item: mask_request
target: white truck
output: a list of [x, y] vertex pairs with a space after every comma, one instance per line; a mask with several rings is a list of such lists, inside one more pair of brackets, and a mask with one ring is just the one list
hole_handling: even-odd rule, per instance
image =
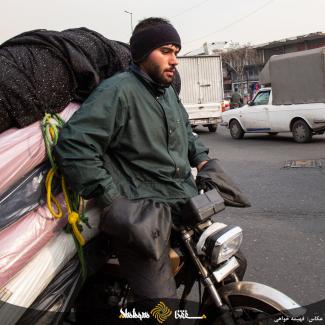
[[273, 87], [262, 88], [255, 96], [253, 100], [243, 107], [226, 111], [222, 115], [222, 121], [221, 125], [227, 126], [230, 130], [231, 136], [235, 139], [242, 139], [245, 133], [268, 133], [273, 136], [280, 132], [292, 132], [294, 140], [299, 143], [304, 143], [309, 142], [314, 134], [323, 134], [325, 131], [325, 47], [316, 49], [280, 55], [272, 56], [260, 74], [260, 84], [270, 84]]
[[221, 120], [221, 106], [223, 98], [223, 82], [222, 63], [220, 55], [199, 55], [197, 56], [184, 56], [178, 57], [179, 65], [178, 63], [177, 69], [181, 78], [181, 85], [180, 98], [188, 113], [190, 122], [193, 128], [199, 125], [207, 126], [210, 132], [215, 132]]

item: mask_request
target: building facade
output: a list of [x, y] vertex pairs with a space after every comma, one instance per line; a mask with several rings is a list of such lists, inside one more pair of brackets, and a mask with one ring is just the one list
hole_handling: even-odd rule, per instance
[[229, 98], [234, 90], [237, 86], [246, 101], [251, 99], [260, 86], [258, 81], [259, 75], [265, 64], [272, 55], [276, 55], [317, 48], [325, 46], [325, 33], [319, 32], [310, 34], [293, 37], [253, 46], [249, 45], [243, 46], [230, 42], [225, 42], [205, 43], [201, 48], [188, 53], [185, 55], [203, 55], [221, 53], [223, 58], [223, 69], [224, 97]]
[[[258, 58], [255, 63], [253, 61], [245, 63], [244, 71], [242, 74], [238, 74], [230, 65], [223, 61], [224, 69], [228, 70], [226, 74], [226, 80], [224, 80], [225, 88], [224, 90], [226, 98], [237, 86], [247, 101], [250, 100], [254, 94], [259, 88], [258, 77], [265, 64], [272, 55], [276, 55], [289, 53], [317, 48], [325, 46], [325, 33], [319, 32], [309, 34], [275, 41], [263, 44], [252, 46], [251, 49], [256, 51], [256, 57]], [[231, 51], [237, 51], [235, 49]]]

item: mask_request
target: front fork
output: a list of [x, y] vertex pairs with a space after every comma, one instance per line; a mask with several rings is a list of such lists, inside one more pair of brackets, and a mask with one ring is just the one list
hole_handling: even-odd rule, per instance
[[[185, 230], [181, 231], [182, 238], [194, 263], [195, 264], [200, 275], [203, 283], [205, 287], [209, 292], [211, 297], [217, 308], [220, 313], [219, 319], [225, 324], [230, 325], [236, 325], [232, 317], [228, 306], [223, 303], [219, 294], [215, 287], [211, 276], [210, 276], [208, 271], [201, 262], [196, 253], [192, 245], [192, 237], [190, 232]], [[238, 281], [238, 277], [234, 274], [235, 281]]]

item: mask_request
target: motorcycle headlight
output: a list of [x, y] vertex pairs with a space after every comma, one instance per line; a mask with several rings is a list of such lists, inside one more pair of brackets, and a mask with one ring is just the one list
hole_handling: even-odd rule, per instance
[[239, 249], [241, 245], [242, 239], [243, 237], [241, 228], [237, 226], [226, 226], [220, 230], [212, 233], [206, 238], [203, 250], [205, 254], [210, 260], [212, 265], [217, 265], [227, 260], [236, 253]]

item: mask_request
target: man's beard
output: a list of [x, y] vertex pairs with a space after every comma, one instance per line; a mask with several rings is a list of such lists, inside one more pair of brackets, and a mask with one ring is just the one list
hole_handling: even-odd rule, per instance
[[150, 78], [157, 83], [164, 86], [165, 87], [169, 87], [171, 84], [174, 78], [174, 74], [172, 78], [166, 78], [164, 75], [165, 70], [161, 71], [161, 70], [160, 66], [154, 63], [149, 63], [147, 67], [146, 71]]

